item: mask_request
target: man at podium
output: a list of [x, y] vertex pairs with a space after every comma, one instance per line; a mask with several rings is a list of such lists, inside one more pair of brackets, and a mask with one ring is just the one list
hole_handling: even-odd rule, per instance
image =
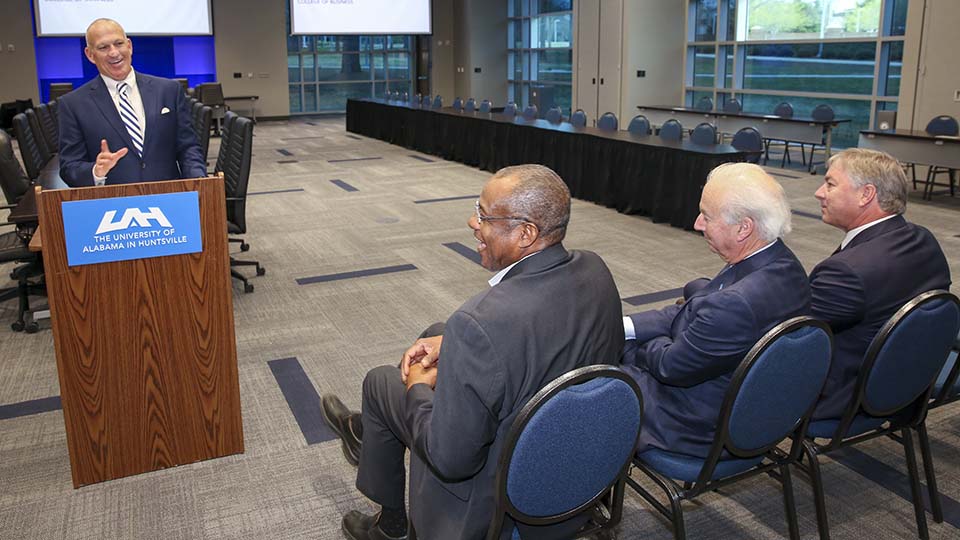
[[75, 187], [201, 177], [206, 177], [206, 166], [192, 126], [190, 111], [180, 84], [175, 81], [134, 72], [132, 66], [133, 44], [119, 23], [110, 19], [96, 19], [87, 29], [85, 54], [89, 61], [97, 66], [100, 75], [59, 100], [60, 162], [60, 176], [70, 186]]

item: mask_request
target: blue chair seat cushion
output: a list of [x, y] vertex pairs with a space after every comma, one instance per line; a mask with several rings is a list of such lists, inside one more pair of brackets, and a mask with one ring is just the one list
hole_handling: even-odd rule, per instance
[[[686, 482], [692, 482], [696, 481], [704, 464], [705, 459], [680, 454], [657, 449], [650, 449], [638, 454], [638, 459], [646, 465], [669, 478]], [[718, 463], [710, 480], [728, 477], [748, 470], [760, 463], [763, 459], [763, 455], [748, 459], [721, 459]]]
[[[886, 422], [888, 418], [873, 417], [864, 415], [858, 415], [854, 419], [846, 435], [848, 437], [855, 436], [878, 428]], [[836, 432], [837, 428], [840, 423], [840, 418], [834, 419], [813, 420], [809, 425], [807, 433], [807, 437], [822, 438], [832, 438]]]

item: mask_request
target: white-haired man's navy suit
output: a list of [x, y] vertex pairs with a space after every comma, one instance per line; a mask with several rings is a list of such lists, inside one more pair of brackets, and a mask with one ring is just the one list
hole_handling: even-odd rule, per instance
[[136, 83], [143, 105], [146, 124], [142, 157], [138, 155], [102, 77], [98, 75], [79, 88], [60, 98], [59, 103], [60, 159], [60, 176], [70, 187], [94, 186], [93, 167], [101, 148], [101, 140], [106, 140], [110, 151], [115, 152], [122, 148], [128, 148], [128, 152], [107, 174], [106, 184], [113, 184], [200, 177], [206, 176], [206, 168], [192, 125], [190, 111], [181, 85], [173, 80], [136, 73]]
[[809, 314], [810, 308], [810, 292], [804, 269], [793, 253], [780, 239], [772, 245], [725, 269], [712, 280], [694, 293], [681, 305], [630, 315], [637, 338], [626, 342], [622, 367], [638, 381], [644, 401], [644, 421], [638, 452], [653, 448], [699, 457], [706, 457], [713, 439], [721, 405], [734, 371], [749, 350], [772, 327], [792, 317]]

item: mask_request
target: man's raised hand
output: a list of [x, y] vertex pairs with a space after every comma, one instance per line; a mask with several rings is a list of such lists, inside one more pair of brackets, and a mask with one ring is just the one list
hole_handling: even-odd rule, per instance
[[96, 159], [94, 170], [94, 174], [98, 177], [105, 177], [118, 161], [128, 153], [128, 148], [124, 147], [115, 152], [110, 152], [106, 139], [101, 139], [101, 150]]

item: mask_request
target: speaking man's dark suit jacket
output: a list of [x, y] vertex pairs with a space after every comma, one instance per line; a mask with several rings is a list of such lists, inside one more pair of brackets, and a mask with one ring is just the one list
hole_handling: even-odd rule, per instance
[[656, 448], [692, 456], [706, 457], [713, 439], [721, 405], [733, 372], [755, 342], [774, 326], [790, 318], [810, 313], [810, 294], [803, 267], [792, 252], [780, 239], [774, 245], [726, 269], [686, 300], [684, 304], [631, 315], [638, 339], [626, 342], [622, 366], [635, 377], [641, 388], [645, 408], [639, 450]]
[[860, 231], [842, 251], [838, 251], [815, 267], [810, 276], [813, 316], [829, 323], [834, 334], [834, 350], [830, 369], [824, 389], [814, 413], [815, 419], [839, 418], [850, 401], [862, 361], [871, 341], [882, 326], [904, 304], [920, 293], [935, 289], [948, 289], [951, 282], [949, 268], [939, 243], [927, 229], [907, 222], [901, 215]]
[[559, 243], [517, 263], [499, 284], [466, 301], [446, 322], [435, 392], [426, 385], [414, 385], [406, 394], [402, 410], [412, 434], [409, 500], [411, 519], [421, 539], [483, 539], [492, 516], [495, 472], [506, 434], [519, 411], [535, 393], [552, 380], [579, 366], [617, 362], [624, 338], [620, 297], [608, 268], [596, 254], [583, 251], [566, 251]]
[[101, 148], [101, 140], [106, 138], [110, 151], [115, 152], [121, 148], [128, 147], [128, 152], [108, 173], [106, 183], [113, 184], [200, 177], [206, 176], [206, 168], [192, 125], [191, 114], [180, 84], [172, 80], [136, 73], [136, 79], [146, 118], [143, 157], [139, 157], [101, 75], [97, 76], [79, 88], [59, 99], [60, 163], [60, 176], [71, 187], [94, 186], [92, 169]]

